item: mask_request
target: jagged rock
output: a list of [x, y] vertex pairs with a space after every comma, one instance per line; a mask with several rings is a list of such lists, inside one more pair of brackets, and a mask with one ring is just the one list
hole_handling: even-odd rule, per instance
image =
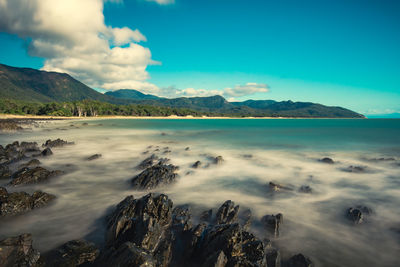
[[268, 186], [269, 186], [270, 191], [274, 192], [285, 191], [290, 191], [293, 189], [290, 187], [286, 186], [272, 182], [269, 182]]
[[12, 179], [10, 183], [10, 185], [17, 186], [15, 185], [28, 184], [33, 184], [47, 181], [51, 178], [61, 174], [64, 172], [58, 170], [54, 171], [50, 171], [44, 168], [40, 167], [35, 167], [34, 169], [24, 168], [23, 168], [12, 175]]
[[40, 148], [39, 148], [37, 143], [35, 142], [21, 142], [20, 144], [20, 148], [25, 152], [35, 152], [40, 151]]
[[309, 258], [304, 256], [303, 254], [299, 254], [292, 256], [289, 260], [287, 265], [289, 266], [287, 267], [312, 267], [313, 265], [313, 264]]
[[261, 220], [262, 225], [263, 223], [264, 228], [270, 236], [277, 237], [279, 236], [279, 229], [280, 225], [283, 221], [283, 215], [280, 213], [276, 215], [265, 215]]
[[57, 147], [61, 147], [66, 145], [70, 145], [74, 144], [74, 142], [70, 142], [62, 140], [62, 139], [59, 138], [55, 140], [48, 140], [41, 146], [51, 148]]
[[172, 214], [172, 226], [176, 228], [180, 228], [185, 231], [190, 229], [192, 226], [191, 221], [190, 223], [191, 216], [190, 209], [188, 205], [181, 205], [183, 206], [178, 206], [173, 209]]
[[52, 150], [49, 148], [47, 148], [43, 150], [40, 154], [42, 156], [49, 156], [53, 154]]
[[252, 218], [252, 213], [250, 209], [245, 209], [244, 211], [240, 212], [238, 218], [241, 226], [246, 230], [250, 227]]
[[22, 164], [17, 168], [19, 169], [26, 168], [30, 168], [39, 166], [42, 163], [37, 159], [31, 159], [29, 162]]
[[335, 163], [331, 158], [327, 157], [326, 157], [324, 158], [323, 158], [319, 160], [320, 162], [330, 164], [334, 164]]
[[146, 169], [153, 166], [156, 162], [158, 159], [158, 157], [154, 154], [151, 155], [151, 156], [143, 160], [136, 168], [142, 170]]
[[280, 252], [276, 249], [270, 248], [269, 250], [268, 248], [265, 254], [266, 254], [266, 259], [267, 267], [280, 267], [281, 265], [281, 259]]
[[32, 152], [35, 151], [40, 151], [35, 142], [22, 142], [21, 144], [17, 141], [16, 141], [11, 144], [8, 144], [5, 148], [1, 146], [0, 147], [0, 164], [9, 164], [18, 161], [27, 157], [26, 153]]
[[207, 222], [211, 222], [212, 214], [212, 209], [208, 209], [210, 210], [207, 210], [201, 213], [200, 216], [200, 221]]
[[23, 130], [23, 129], [17, 122], [12, 120], [8, 120], [0, 119], [0, 132], [13, 132]]
[[0, 167], [0, 179], [9, 179], [11, 175], [11, 172], [8, 166], [9, 165], [3, 164], [1, 164]]
[[200, 161], [196, 161], [192, 166], [192, 168], [197, 168], [201, 166], [201, 162]]
[[145, 250], [152, 251], [157, 247], [160, 237], [171, 222], [172, 207], [173, 203], [166, 195], [162, 195], [156, 196], [151, 193], [139, 199], [134, 199], [133, 196], [129, 196], [119, 203], [116, 209], [109, 217], [107, 229], [107, 245], [117, 247], [121, 244], [128, 241]]
[[73, 240], [68, 242], [56, 249], [44, 255], [46, 266], [71, 267], [76, 266], [80, 266], [86, 264], [93, 263], [99, 255], [99, 249], [92, 243], [88, 242], [84, 240]]
[[224, 160], [222, 156], [218, 156], [213, 159], [213, 163], [217, 165], [221, 164]]
[[370, 208], [363, 206], [358, 206], [354, 208], [352, 207], [347, 209], [346, 214], [347, 219], [351, 221], [355, 224], [359, 224], [363, 223], [365, 216], [365, 215], [369, 215], [373, 212], [372, 211]]
[[302, 185], [299, 189], [299, 192], [304, 193], [312, 193], [312, 188], [310, 186], [306, 185]]
[[363, 173], [367, 172], [367, 167], [361, 166], [352, 166], [352, 165], [348, 167], [343, 169], [342, 170], [346, 172], [359, 173]]
[[233, 223], [237, 221], [239, 209], [239, 205], [235, 206], [234, 202], [230, 200], [227, 200], [218, 210], [216, 214], [216, 220], [217, 224], [229, 224]]
[[89, 161], [95, 160], [102, 157], [102, 155], [100, 154], [95, 154], [87, 158], [88, 162]]
[[136, 189], [140, 189], [145, 190], [152, 189], [160, 185], [164, 185], [173, 183], [176, 179], [178, 175], [174, 172], [179, 168], [171, 164], [169, 165], [158, 164], [148, 168], [141, 173], [134, 177], [131, 181], [132, 186]]
[[11, 237], [0, 241], [0, 266], [6, 266], [4, 267], [13, 266], [26, 266], [33, 267], [40, 266], [39, 260], [40, 258], [40, 253], [32, 248], [32, 238], [31, 234], [23, 234], [16, 237]]
[[208, 267], [210, 266], [215, 267], [225, 267], [228, 261], [228, 260], [223, 251], [221, 250], [220, 250], [211, 255], [206, 259], [204, 264], [201, 266]]
[[46, 205], [55, 198], [55, 196], [44, 192], [38, 191], [35, 192], [31, 195], [25, 192], [18, 192], [8, 193], [6, 189], [0, 186], [0, 216], [10, 216], [24, 213], [34, 209], [42, 207]]

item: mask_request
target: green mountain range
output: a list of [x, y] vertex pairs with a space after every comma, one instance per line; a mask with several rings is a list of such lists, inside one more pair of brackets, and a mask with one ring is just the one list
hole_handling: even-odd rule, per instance
[[229, 102], [221, 96], [199, 97], [183, 97], [171, 99], [158, 97], [154, 95], [144, 94], [136, 90], [130, 89], [122, 89], [102, 94], [80, 82], [65, 73], [49, 72], [26, 68], [18, 68], [0, 64], [0, 98], [20, 101], [41, 103], [58, 102], [67, 102], [85, 100], [94, 100], [108, 103], [121, 105], [134, 104], [151, 106], [188, 109], [200, 112], [212, 113], [218, 115], [251, 116], [312, 117], [351, 118], [362, 118], [364, 116], [350, 110], [339, 107], [330, 107], [315, 103], [284, 101], [279, 102], [272, 100], [249, 100], [242, 102]]

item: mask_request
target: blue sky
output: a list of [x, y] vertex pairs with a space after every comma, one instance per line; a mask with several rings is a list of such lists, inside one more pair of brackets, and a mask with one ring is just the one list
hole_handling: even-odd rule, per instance
[[[365, 114], [378, 114], [400, 112], [400, 1], [378, 0], [324, 0], [303, 1], [235, 0], [177, 0], [166, 3], [162, 1], [126, 0], [106, 2], [101, 10], [106, 27], [138, 29], [145, 39], [137, 36], [131, 38], [130, 42], [137, 44], [140, 51], [148, 49], [150, 55], [141, 60], [144, 71], [134, 73], [131, 83], [117, 83], [109, 77], [99, 77], [100, 82], [87, 78], [94, 72], [88, 71], [86, 76], [79, 76], [86, 70], [82, 67], [79, 71], [66, 67], [64, 56], [62, 65], [52, 54], [48, 56], [37, 48], [32, 49], [32, 41], [43, 37], [37, 29], [27, 33], [16, 30], [10, 26], [2, 27], [0, 22], [1, 64], [66, 71], [99, 90], [126, 87], [135, 87], [143, 91], [172, 97], [183, 95], [205, 95], [220, 91], [229, 99], [263, 99], [309, 101], [330, 105], [340, 105]], [[129, 47], [129, 42], [110, 43], [110, 48], [117, 46], [123, 49]], [[50, 29], [56, 33], [57, 29]]]

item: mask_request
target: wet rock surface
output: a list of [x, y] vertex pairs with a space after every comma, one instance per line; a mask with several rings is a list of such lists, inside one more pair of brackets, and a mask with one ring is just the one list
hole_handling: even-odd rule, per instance
[[366, 217], [367, 216], [371, 214], [372, 214], [372, 210], [369, 208], [368, 207], [359, 205], [360, 206], [352, 207], [348, 208], [346, 211], [346, 218], [350, 221], [355, 224], [360, 224], [364, 222]]
[[0, 241], [0, 266], [41, 266], [40, 260], [40, 253], [32, 248], [32, 236], [29, 234], [22, 234], [22, 235], [14, 237], [7, 238]]
[[133, 178], [132, 177], [131, 183], [133, 188], [141, 190], [149, 190], [161, 185], [165, 185], [173, 183], [176, 179], [178, 175], [177, 174], [178, 167], [171, 164], [167, 165], [160, 162], [158, 164], [148, 168]]
[[30, 184], [34, 184], [38, 183], [45, 182], [52, 178], [60, 175], [64, 173], [63, 172], [58, 170], [52, 171], [50, 171], [44, 168], [40, 167], [36, 167], [32, 169], [25, 167], [24, 167], [13, 174], [11, 178], [12, 178], [10, 185], [17, 186], [17, 185]]
[[100, 154], [95, 154], [91, 156], [86, 159], [86, 160], [90, 161], [98, 159], [102, 157], [102, 155]]
[[51, 148], [58, 147], [62, 147], [66, 145], [73, 145], [74, 143], [75, 142], [70, 142], [63, 140], [59, 138], [58, 139], [52, 140], [48, 140], [41, 146]]
[[354, 166], [352, 165], [346, 168], [344, 168], [341, 170], [345, 172], [358, 173], [367, 173], [368, 171], [367, 167], [363, 166]]
[[269, 187], [269, 191], [272, 192], [288, 191], [292, 191], [293, 190], [290, 186], [282, 185], [277, 183], [271, 182], [269, 182], [268, 187]]
[[41, 191], [37, 191], [30, 195], [25, 192], [18, 192], [8, 193], [6, 189], [0, 186], [0, 216], [11, 216], [25, 213], [34, 209], [40, 208], [48, 205], [51, 201], [55, 199], [55, 196]]
[[40, 149], [37, 144], [36, 142], [24, 142], [18, 143], [20, 142], [16, 141], [11, 144], [6, 145], [6, 147], [0, 146], [0, 164], [10, 164], [26, 158], [30, 156], [33, 153], [40, 151]]
[[334, 160], [328, 157], [326, 157], [319, 160], [321, 163], [331, 164], [333, 164], [336, 162], [332, 161]]

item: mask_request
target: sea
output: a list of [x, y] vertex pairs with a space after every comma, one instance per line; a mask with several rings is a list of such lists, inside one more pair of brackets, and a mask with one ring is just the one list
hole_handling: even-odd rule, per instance
[[[43, 167], [53, 170], [62, 170], [66, 173], [44, 184], [16, 187], [7, 187], [7, 181], [0, 181], [11, 192], [40, 190], [56, 195], [57, 199], [49, 206], [14, 217], [0, 218], [0, 239], [25, 233], [32, 233], [36, 250], [45, 252], [73, 239], [84, 238], [102, 246], [105, 232], [105, 216], [122, 200], [129, 195], [138, 198], [150, 192], [134, 190], [129, 181], [142, 171], [135, 168], [141, 161], [153, 154], [170, 159], [170, 163], [179, 167], [177, 183], [150, 191], [168, 195], [175, 205], [189, 204], [194, 214], [193, 219], [196, 224], [196, 214], [209, 209], [217, 210], [226, 200], [233, 200], [242, 210], [251, 209], [253, 225], [248, 229], [262, 239], [266, 237], [260, 219], [267, 214], [284, 214], [278, 238], [269, 237], [274, 247], [279, 248], [283, 259], [299, 253], [306, 255], [318, 266], [399, 266], [400, 242], [400, 119], [94, 119], [39, 122], [37, 126], [21, 132], [0, 134], [0, 144], [4, 146], [15, 141], [35, 141], [41, 144], [50, 139], [60, 138], [76, 144], [53, 149], [53, 156], [40, 159]], [[354, 224], [345, 215], [349, 207], [367, 206], [371, 211], [360, 224]], [[276, 192], [269, 187], [270, 182], [282, 185], [286, 188]], [[85, 159], [94, 154], [102, 154], [101, 158], [91, 161]], [[213, 164], [213, 157], [222, 156], [223, 160], [220, 164]], [[301, 186], [309, 186], [312, 191], [307, 193], [300, 191]], [[321, 162], [326, 156], [334, 160], [333, 164]], [[199, 168], [191, 168], [196, 161], [202, 162]]]

